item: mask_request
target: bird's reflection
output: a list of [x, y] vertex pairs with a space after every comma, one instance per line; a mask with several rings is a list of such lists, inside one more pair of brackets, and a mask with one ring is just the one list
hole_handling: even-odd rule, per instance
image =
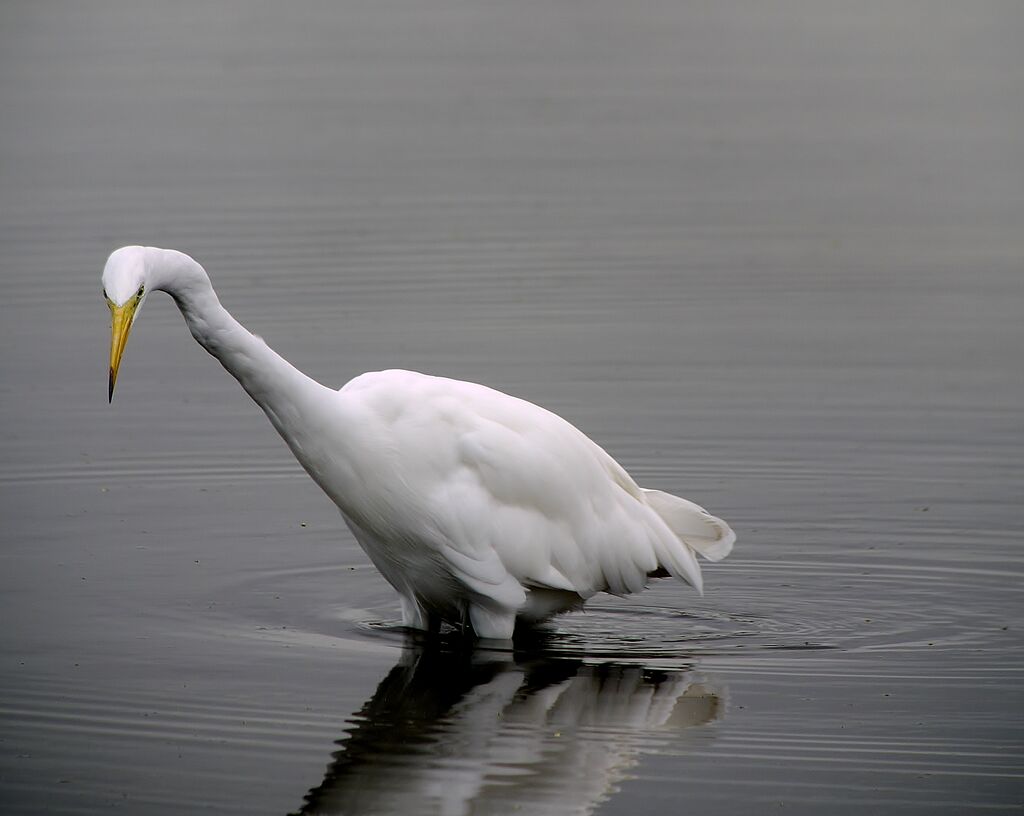
[[693, 671], [654, 669], [623, 663], [594, 664], [535, 651], [510, 653], [452, 650], [436, 645], [407, 645], [398, 664], [384, 677], [372, 699], [351, 719], [352, 725], [327, 769], [323, 782], [307, 794], [300, 814], [492, 814], [496, 813], [587, 814], [610, 794], [642, 750], [655, 750], [684, 738], [680, 732], [717, 720], [724, 706], [722, 693]]

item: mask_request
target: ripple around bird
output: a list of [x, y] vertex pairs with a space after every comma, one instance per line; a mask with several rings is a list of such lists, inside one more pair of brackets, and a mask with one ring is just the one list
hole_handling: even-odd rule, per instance
[[[671, 580], [655, 581], [643, 595], [619, 598], [601, 594], [590, 600], [584, 612], [561, 615], [539, 628], [540, 641], [546, 654], [623, 661], [684, 662], [699, 658], [729, 659], [730, 664], [794, 652], [858, 653], [880, 673], [891, 670], [882, 656], [900, 654], [899, 671], [935, 662], [943, 652], [998, 651], [1003, 671], [1021, 671], [1024, 649], [1014, 625], [1020, 583], [1006, 580], [1009, 567], [1001, 569], [943, 567], [914, 561], [822, 563], [811, 560], [739, 560], [714, 568], [706, 598]], [[250, 575], [248, 589], [258, 597], [291, 597], [288, 637], [396, 640], [403, 632], [396, 618], [398, 600], [379, 579], [367, 581], [369, 567], [349, 566]], [[269, 621], [282, 610], [279, 603], [273, 609], [251, 608], [245, 614]], [[989, 673], [989, 668], [966, 662], [956, 669], [960, 676]], [[254, 621], [235, 620], [225, 625], [249, 627]]]

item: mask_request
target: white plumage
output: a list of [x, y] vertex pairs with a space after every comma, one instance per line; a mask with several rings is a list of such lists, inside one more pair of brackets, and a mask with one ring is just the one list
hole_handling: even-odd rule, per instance
[[536, 405], [480, 385], [400, 370], [365, 373], [335, 392], [305, 376], [234, 320], [219, 302], [204, 270], [186, 254], [153, 248], [126, 247], [112, 253], [103, 272], [104, 290], [112, 312], [111, 394], [128, 332], [148, 291], [159, 289], [172, 294], [196, 340], [221, 362], [265, 412], [304, 468], [336, 503], [360, 545], [401, 597], [404, 624], [419, 629], [436, 629], [442, 621], [470, 625], [479, 637], [509, 639], [517, 617], [533, 622], [579, 605], [598, 591], [628, 594], [644, 589], [650, 575], [668, 573], [702, 590], [701, 572], [694, 553], [716, 561], [729, 553], [736, 537], [727, 524], [685, 499], [641, 488], [606, 452], [564, 419]]

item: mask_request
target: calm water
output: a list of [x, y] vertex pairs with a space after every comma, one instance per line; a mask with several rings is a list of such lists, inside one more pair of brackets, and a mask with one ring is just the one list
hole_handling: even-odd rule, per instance
[[[6, 2], [0, 8], [0, 615], [0, 810], [6, 813], [549, 813], [952, 813], [1021, 808], [1024, 803], [1024, 640], [1022, 634], [1024, 403], [1024, 14], [1018, 4], [776, 4], [392, 2], [221, 4]], [[707, 568], [705, 598], [669, 581], [634, 599], [597, 598], [587, 613], [564, 616], [513, 653], [417, 648], [397, 631], [398, 602], [247, 396], [192, 342], [169, 298], [152, 297], [130, 341], [114, 405], [106, 405], [108, 318], [98, 279], [107, 252], [127, 242], [172, 246], [197, 256], [235, 315], [313, 377], [339, 384], [363, 370], [402, 366], [488, 383], [558, 410], [603, 444], [644, 484], [689, 496], [730, 521], [740, 536], [732, 558]]]

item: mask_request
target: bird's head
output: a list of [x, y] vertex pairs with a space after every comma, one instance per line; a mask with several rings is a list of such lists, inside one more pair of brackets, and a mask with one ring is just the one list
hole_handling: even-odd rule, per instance
[[108, 400], [111, 400], [120, 363], [131, 328], [151, 287], [147, 275], [146, 252], [142, 246], [127, 246], [114, 251], [107, 260], [102, 276], [104, 297], [111, 312], [111, 340]]

